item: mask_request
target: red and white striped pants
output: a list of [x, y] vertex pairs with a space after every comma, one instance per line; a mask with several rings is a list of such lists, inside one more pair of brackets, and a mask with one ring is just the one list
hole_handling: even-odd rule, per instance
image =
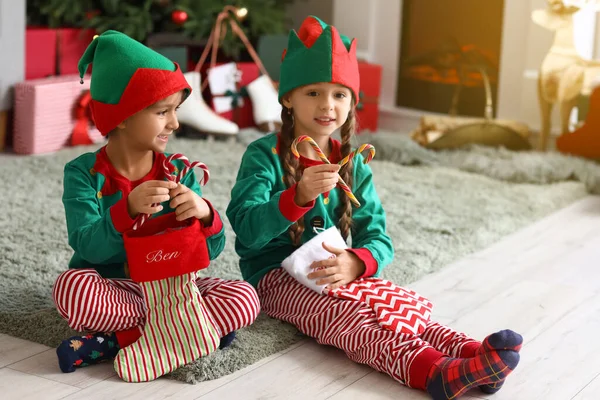
[[259, 282], [258, 291], [262, 310], [271, 317], [283, 320], [294, 325], [303, 333], [316, 339], [318, 343], [334, 346], [344, 351], [351, 360], [368, 365], [381, 372], [386, 373], [401, 383], [414, 388], [425, 389], [426, 378], [430, 368], [441, 356], [462, 357], [472, 357], [479, 346], [479, 342], [440, 324], [430, 321], [422, 334], [418, 336], [394, 332], [379, 325], [376, 315], [368, 305], [360, 302], [339, 299], [319, 294], [299, 283], [281, 267], [270, 272]]
[[[53, 289], [53, 297], [59, 314], [68, 321], [70, 327], [76, 331], [113, 332], [125, 331], [143, 326], [145, 322], [146, 308], [140, 284], [128, 279], [104, 279], [93, 269], [70, 269], [58, 276]], [[199, 279], [195, 282], [203, 298], [205, 305], [222, 337], [231, 332], [252, 324], [259, 313], [260, 305], [255, 289], [245, 281], [232, 281], [208, 277]]]

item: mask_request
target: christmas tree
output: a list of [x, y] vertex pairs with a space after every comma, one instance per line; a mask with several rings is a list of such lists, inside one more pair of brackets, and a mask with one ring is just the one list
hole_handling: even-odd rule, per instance
[[[118, 30], [141, 42], [145, 41], [151, 33], [164, 32], [178, 32], [192, 39], [201, 41], [207, 39], [218, 15], [227, 4], [242, 9], [246, 8], [247, 14], [238, 22], [250, 40], [255, 43], [260, 35], [284, 33], [289, 27], [285, 12], [287, 6], [294, 0], [80, 0], [27, 0], [27, 25], [48, 26], [52, 28], [67, 27], [92, 28], [99, 34], [109, 29]], [[226, 56], [237, 58], [244, 45], [228, 30], [220, 47]]]

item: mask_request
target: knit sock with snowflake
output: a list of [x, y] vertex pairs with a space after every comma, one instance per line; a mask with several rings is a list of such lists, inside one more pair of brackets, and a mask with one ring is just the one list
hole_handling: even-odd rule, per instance
[[120, 348], [114, 333], [96, 333], [83, 336], [75, 336], [63, 341], [56, 349], [60, 369], [65, 373], [74, 372], [76, 367], [82, 367], [98, 363], [104, 360], [113, 360]]

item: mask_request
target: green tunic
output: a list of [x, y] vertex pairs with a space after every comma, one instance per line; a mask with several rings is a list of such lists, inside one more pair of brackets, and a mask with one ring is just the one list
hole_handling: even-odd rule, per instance
[[[231, 193], [231, 200], [226, 213], [236, 235], [235, 247], [240, 259], [240, 268], [244, 279], [255, 286], [266, 273], [281, 266], [281, 262], [295, 250], [287, 228], [304, 215], [306, 228], [302, 236], [302, 243], [307, 242], [319, 232], [313, 226], [318, 226], [326, 229], [337, 224], [336, 208], [340, 205], [340, 196], [346, 196], [339, 187], [327, 195], [322, 195], [305, 207], [299, 207], [294, 202], [296, 187], [286, 188], [283, 178], [284, 172], [278, 154], [278, 134], [270, 134], [250, 144], [242, 159], [235, 185]], [[361, 204], [360, 208], [353, 208], [352, 246], [358, 256], [365, 262], [366, 268], [365, 276], [378, 276], [384, 267], [392, 261], [394, 252], [391, 240], [386, 231], [386, 217], [373, 183], [371, 167], [363, 162], [362, 154], [355, 157], [353, 176], [353, 192]], [[339, 158], [339, 141], [332, 141], [332, 147], [338, 151], [332, 151], [333, 158]], [[340, 161], [332, 158], [332, 162]]]
[[[69, 244], [75, 252], [70, 261], [69, 268], [92, 268], [105, 278], [125, 278], [124, 264], [126, 257], [122, 236], [123, 232], [132, 228], [134, 221], [127, 212], [127, 197], [131, 190], [144, 181], [164, 179], [163, 162], [165, 155], [156, 153], [154, 159], [152, 170], [142, 179], [132, 182], [121, 176], [110, 163], [103, 147], [97, 151], [84, 154], [66, 164], [64, 171], [64, 191], [62, 200], [65, 208]], [[211, 226], [203, 227], [211, 260], [215, 259], [224, 248], [225, 240], [223, 225], [217, 212], [213, 208], [214, 218]], [[183, 178], [182, 183], [201, 196], [201, 191], [193, 169]], [[163, 210], [155, 215], [165, 214], [173, 211], [165, 201]], [[179, 171], [185, 165], [176, 159], [173, 163]]]

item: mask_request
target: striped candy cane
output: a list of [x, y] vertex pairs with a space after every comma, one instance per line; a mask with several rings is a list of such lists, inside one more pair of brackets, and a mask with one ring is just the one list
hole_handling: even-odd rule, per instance
[[372, 145], [368, 144], [363, 144], [357, 149], [353, 151], [347, 156], [338, 163], [342, 166], [346, 164], [358, 154], [359, 154], [367, 150], [369, 151], [368, 155], [366, 156], [364, 160], [364, 164], [366, 164], [370, 162], [374, 157], [376, 153], [375, 149]]
[[[295, 139], [291, 147], [292, 152], [296, 158], [301, 158], [297, 148], [298, 144], [306, 140], [324, 163], [330, 164], [329, 160], [314, 140], [306, 134]], [[368, 149], [369, 153], [364, 161], [365, 164], [371, 161], [375, 155], [375, 148], [369, 144], [364, 144], [344, 158], [338, 164], [342, 166], [346, 164], [358, 154]], [[360, 203], [354, 195], [349, 187], [340, 176], [337, 181], [344, 192], [356, 207], [360, 207]]]
[[[204, 163], [196, 161], [190, 163], [187, 157], [178, 153], [174, 153], [165, 159], [163, 163], [163, 171], [168, 180], [176, 183], [180, 183], [190, 170], [197, 167], [203, 170], [203, 176], [199, 183], [203, 186], [208, 182], [210, 176], [208, 168]], [[173, 160], [182, 160], [184, 167], [176, 177], [170, 173], [170, 165]], [[134, 223], [133, 228], [135, 231], [140, 227], [150, 218], [150, 214], [139, 214]], [[158, 205], [158, 203], [151, 205], [154, 207]]]

